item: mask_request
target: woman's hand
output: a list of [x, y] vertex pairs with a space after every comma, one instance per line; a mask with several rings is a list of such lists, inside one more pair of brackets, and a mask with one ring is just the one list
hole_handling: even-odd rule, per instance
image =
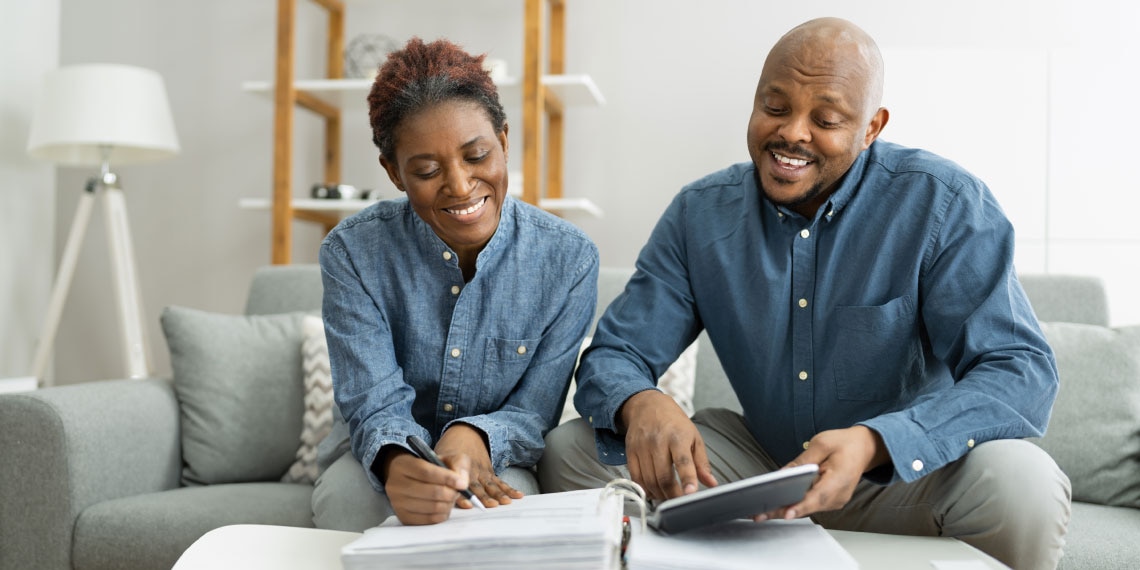
[[437, 466], [412, 454], [405, 449], [392, 446], [383, 457], [385, 478], [385, 491], [396, 516], [404, 525], [419, 525], [434, 524], [447, 520], [456, 501], [460, 497], [459, 490], [469, 487], [470, 460], [465, 456], [450, 457], [449, 469]]
[[[452, 465], [448, 458], [466, 457], [469, 461], [470, 469], [470, 490], [488, 508], [510, 503], [512, 499], [520, 499], [525, 495], [504, 482], [496, 476], [491, 461], [487, 444], [481, 432], [469, 425], [458, 423], [451, 426], [441, 437], [434, 450], [446, 464]], [[467, 499], [460, 497], [458, 505], [468, 509], [474, 506]]]

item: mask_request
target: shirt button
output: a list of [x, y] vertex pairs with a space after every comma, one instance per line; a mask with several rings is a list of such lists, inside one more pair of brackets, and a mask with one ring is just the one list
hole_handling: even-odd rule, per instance
[[805, 308], [808, 304], [807, 300], [802, 298], [798, 300], [798, 306], [801, 308]]
[[923, 462], [919, 459], [917, 459], [912, 462], [912, 469], [915, 471], [922, 471], [922, 470], [924, 466]]
[[461, 290], [459, 286], [454, 284], [451, 288], [451, 292], [454, 296], [459, 294]]
[[520, 345], [517, 349], [517, 354], [522, 355], [526, 354], [527, 350], [527, 349], [524, 345]]
[[804, 450], [808, 450], [810, 446], [810, 441], [805, 441], [804, 443], [803, 441], [802, 447]]
[[806, 229], [802, 229], [800, 233], [801, 237], [807, 239], [810, 235], [810, 231]]
[[808, 374], [806, 371], [803, 371], [799, 372], [798, 377], [801, 380], [805, 380], [808, 378]]
[[448, 261], [452, 259], [452, 255], [450, 251], [444, 251], [442, 254], [443, 259]]
[[446, 412], [451, 412], [454, 410], [454, 406], [452, 404], [448, 403], [443, 406], [443, 410]]
[[781, 212], [777, 212], [777, 216], [782, 219], [784, 216], [785, 215]]
[[453, 348], [451, 351], [451, 356], [457, 358], [460, 356], [461, 352], [459, 348]]
[[829, 210], [827, 214], [828, 217], [830, 217], [834, 216], [834, 210]]
[[967, 442], [967, 447], [969, 448], [973, 448], [975, 445], [975, 440], [971, 438]]

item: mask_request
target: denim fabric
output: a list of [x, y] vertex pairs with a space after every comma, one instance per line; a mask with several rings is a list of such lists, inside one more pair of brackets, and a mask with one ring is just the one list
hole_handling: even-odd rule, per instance
[[[377, 203], [340, 223], [324, 241], [319, 256], [324, 287], [323, 311], [336, 403], [349, 428], [352, 452], [363, 465], [370, 467], [382, 445], [405, 446], [406, 435], [417, 434], [432, 445], [453, 422], [463, 422], [485, 433], [494, 470], [535, 464], [542, 452], [544, 434], [556, 424], [583, 337], [587, 334], [596, 306], [598, 251], [586, 235], [565, 221], [512, 198], [505, 200], [497, 230], [478, 257], [475, 277], [465, 284], [456, 256], [413, 211], [405, 198]], [[383, 487], [369, 469], [370, 482], [379, 491]]]
[[705, 328], [741, 403], [749, 429], [763, 448], [780, 464], [794, 459], [817, 432], [863, 424], [881, 433], [894, 465], [871, 473], [873, 480], [913, 480], [949, 463], [986, 440], [1042, 435], [1059, 385], [1055, 362], [1013, 268], [1014, 230], [986, 186], [957, 165], [926, 152], [879, 141], [862, 154], [812, 220], [764, 199], [752, 163], [738, 164], [687, 185], [666, 210], [641, 253], [627, 289], [606, 309], [580, 367], [575, 405], [595, 426], [600, 460], [611, 465], [625, 463], [624, 442], [614, 431], [617, 410], [634, 393], [653, 388], [653, 380]]

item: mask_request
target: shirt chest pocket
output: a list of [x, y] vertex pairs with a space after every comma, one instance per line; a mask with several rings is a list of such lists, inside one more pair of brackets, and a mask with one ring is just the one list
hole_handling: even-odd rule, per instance
[[513, 390], [528, 368], [540, 339], [509, 339], [488, 337], [485, 344], [484, 359], [481, 381], [482, 388], [479, 399], [484, 408], [497, 408]]
[[915, 311], [911, 296], [902, 296], [878, 306], [844, 306], [835, 308], [835, 319], [838, 335], [835, 339], [837, 359], [833, 362], [837, 397], [843, 400], [878, 401], [897, 399], [921, 380], [923, 369], [921, 346], [916, 328]]

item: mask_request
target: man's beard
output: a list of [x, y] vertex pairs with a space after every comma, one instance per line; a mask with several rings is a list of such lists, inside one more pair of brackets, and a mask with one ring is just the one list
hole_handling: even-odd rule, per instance
[[[817, 198], [824, 192], [825, 188], [822, 182], [818, 182], [807, 190], [806, 192], [796, 197], [789, 200], [779, 200], [772, 196], [765, 187], [758, 173], [758, 184], [765, 197], [771, 202], [777, 205], [787, 208], [792, 209], [805, 204]], [[780, 178], [776, 180], [780, 183]]]

